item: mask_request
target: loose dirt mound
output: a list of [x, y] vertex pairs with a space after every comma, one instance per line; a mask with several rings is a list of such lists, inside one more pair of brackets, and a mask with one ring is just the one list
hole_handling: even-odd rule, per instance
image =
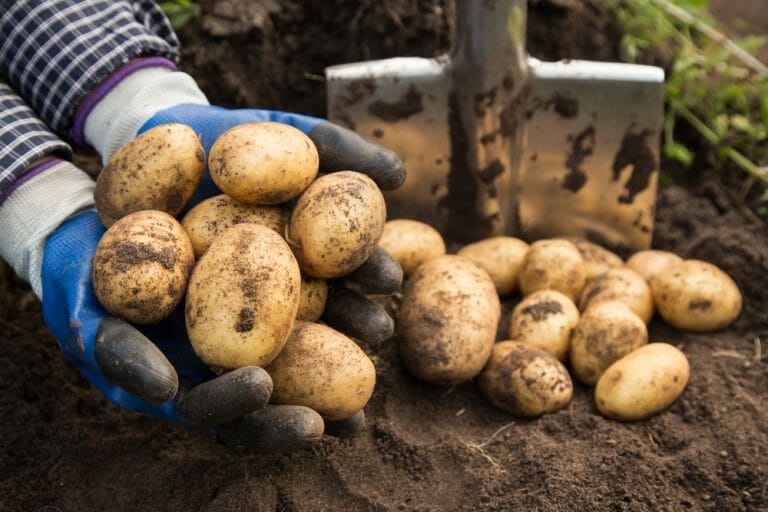
[[[391, 343], [366, 348], [378, 356], [378, 384], [367, 410], [367, 429], [354, 440], [326, 439], [309, 451], [286, 455], [257, 455], [222, 447], [210, 432], [184, 430], [119, 410], [105, 401], [63, 358], [42, 321], [39, 302], [5, 265], [0, 268], [0, 411], [1, 417], [0, 510], [70, 511], [203, 510], [382, 510], [551, 510], [556, 511], [765, 510], [768, 505], [768, 359], [763, 353], [768, 333], [768, 229], [754, 221], [711, 180], [689, 190], [673, 186], [660, 191], [654, 246], [713, 262], [732, 275], [745, 294], [745, 311], [729, 330], [705, 335], [682, 334], [654, 319], [650, 326], [651, 339], [680, 345], [691, 362], [691, 380], [683, 395], [670, 409], [646, 421], [628, 424], [606, 420], [595, 411], [590, 390], [577, 384], [573, 404], [558, 413], [534, 420], [518, 419], [488, 406], [472, 383], [446, 389], [418, 382], [405, 373]], [[324, 65], [366, 58], [413, 54], [432, 55], [446, 48], [452, 24], [445, 4], [435, 1], [341, 2], [230, 2], [201, 2], [209, 15], [181, 32], [187, 46], [183, 65], [198, 77], [212, 100], [229, 105], [256, 105], [323, 114], [323, 84], [317, 81]], [[610, 19], [573, 1], [532, 3], [529, 30], [531, 51], [549, 59], [561, 55], [616, 58], [607, 48], [616, 39], [595, 39], [595, 30], [616, 30]], [[234, 24], [222, 6], [261, 6], [263, 16], [251, 15], [252, 25]], [[548, 27], [562, 23], [570, 19], [567, 37]]]

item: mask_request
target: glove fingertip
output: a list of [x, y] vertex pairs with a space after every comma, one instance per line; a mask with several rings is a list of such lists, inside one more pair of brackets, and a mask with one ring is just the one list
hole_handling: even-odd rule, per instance
[[395, 189], [401, 186], [404, 182], [406, 178], [406, 171], [404, 163], [400, 157], [393, 152], [379, 145], [369, 142], [375, 148], [373, 151], [376, 156], [377, 168], [379, 172], [371, 176], [380, 188], [386, 191]]
[[327, 324], [337, 330], [349, 336], [371, 343], [376, 344], [390, 338], [394, 335], [395, 326], [394, 321], [383, 308], [374, 303], [364, 296], [347, 288], [335, 286], [329, 289], [325, 310], [321, 318]]
[[364, 429], [366, 420], [364, 411], [362, 409], [352, 416], [343, 420], [337, 421], [325, 421], [325, 434], [335, 437], [346, 439], [354, 437], [360, 433]]
[[403, 278], [403, 269], [396, 259], [389, 254], [382, 246], [376, 246], [371, 256], [357, 269], [346, 276], [346, 280], [356, 284], [362, 287], [366, 293], [387, 295], [395, 292], [399, 290], [402, 284]]
[[152, 404], [164, 403], [174, 397], [178, 391], [179, 381], [175, 369], [160, 350], [147, 338], [133, 326], [121, 319], [106, 317], [99, 323], [94, 344], [94, 357], [103, 375], [110, 383], [123, 389], [135, 397]]
[[308, 135], [316, 145], [320, 158], [321, 172], [332, 172], [342, 170], [352, 170], [368, 175], [383, 190], [392, 190], [402, 185], [406, 177], [406, 170], [402, 159], [392, 151], [380, 145], [370, 141], [350, 129], [325, 121], [317, 124], [309, 131]]
[[217, 427], [218, 436], [225, 444], [241, 446], [260, 453], [285, 453], [305, 449], [321, 439], [324, 431], [324, 422], [321, 416], [311, 408], [291, 405], [270, 405], [261, 410], [243, 417], [234, 422]]
[[221, 376], [198, 385], [180, 396], [177, 403], [177, 409], [182, 416], [195, 423], [203, 425], [214, 425], [231, 422], [245, 415], [263, 408], [267, 405], [273, 389], [273, 384], [270, 376], [264, 369], [257, 367], [243, 367], [232, 371]]

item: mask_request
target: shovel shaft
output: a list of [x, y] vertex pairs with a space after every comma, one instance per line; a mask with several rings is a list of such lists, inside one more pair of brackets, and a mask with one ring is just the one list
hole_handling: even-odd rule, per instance
[[506, 0], [493, 2], [457, 1], [457, 34], [451, 58], [453, 86], [449, 94], [448, 119], [452, 156], [447, 180], [449, 193], [442, 200], [448, 211], [447, 238], [460, 243], [515, 230], [516, 194], [510, 193], [515, 181], [514, 177], [519, 160], [522, 132], [518, 130], [521, 92], [525, 78], [524, 55], [524, 24], [526, 4], [520, 0]]
[[509, 78], [510, 72], [516, 74], [523, 67], [525, 58], [525, 32], [526, 2], [522, 0], [480, 1], [467, 0], [458, 0], [456, 4], [456, 33], [450, 58], [456, 68], [460, 68], [471, 74], [474, 82], [485, 82], [486, 86]]

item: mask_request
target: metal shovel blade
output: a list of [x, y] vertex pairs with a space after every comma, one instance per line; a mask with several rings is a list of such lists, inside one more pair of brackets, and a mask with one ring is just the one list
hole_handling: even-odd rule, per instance
[[508, 234], [531, 240], [559, 236], [582, 236], [622, 252], [650, 247], [658, 170], [658, 144], [663, 108], [663, 70], [649, 66], [581, 61], [541, 62], [524, 53], [525, 0], [477, 2], [457, 0], [457, 33], [450, 55], [436, 58], [397, 58], [327, 67], [328, 117], [397, 152], [404, 160], [409, 175], [401, 189], [386, 193], [390, 218], [416, 218], [437, 227], [450, 242], [464, 243], [489, 236]]

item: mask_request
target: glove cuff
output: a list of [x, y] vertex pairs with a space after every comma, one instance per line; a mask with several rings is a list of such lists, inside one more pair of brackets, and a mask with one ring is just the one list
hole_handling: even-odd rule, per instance
[[45, 162], [26, 174], [31, 177], [16, 187], [0, 206], [0, 231], [3, 235], [0, 239], [0, 255], [9, 263], [19, 276], [30, 283], [36, 296], [42, 300], [42, 290], [41, 273], [43, 250], [46, 239], [61, 223], [73, 214], [93, 206], [93, 196], [94, 182], [86, 173], [69, 162], [53, 159]]
[[172, 62], [159, 58], [148, 58], [131, 62], [116, 72], [90, 95], [79, 111], [71, 134], [77, 141], [79, 129], [83, 131], [80, 138], [92, 146], [101, 156], [104, 163], [120, 148], [135, 138], [141, 126], [159, 111], [181, 104], [196, 104], [207, 105], [208, 101], [192, 77], [183, 72], [173, 71]]

